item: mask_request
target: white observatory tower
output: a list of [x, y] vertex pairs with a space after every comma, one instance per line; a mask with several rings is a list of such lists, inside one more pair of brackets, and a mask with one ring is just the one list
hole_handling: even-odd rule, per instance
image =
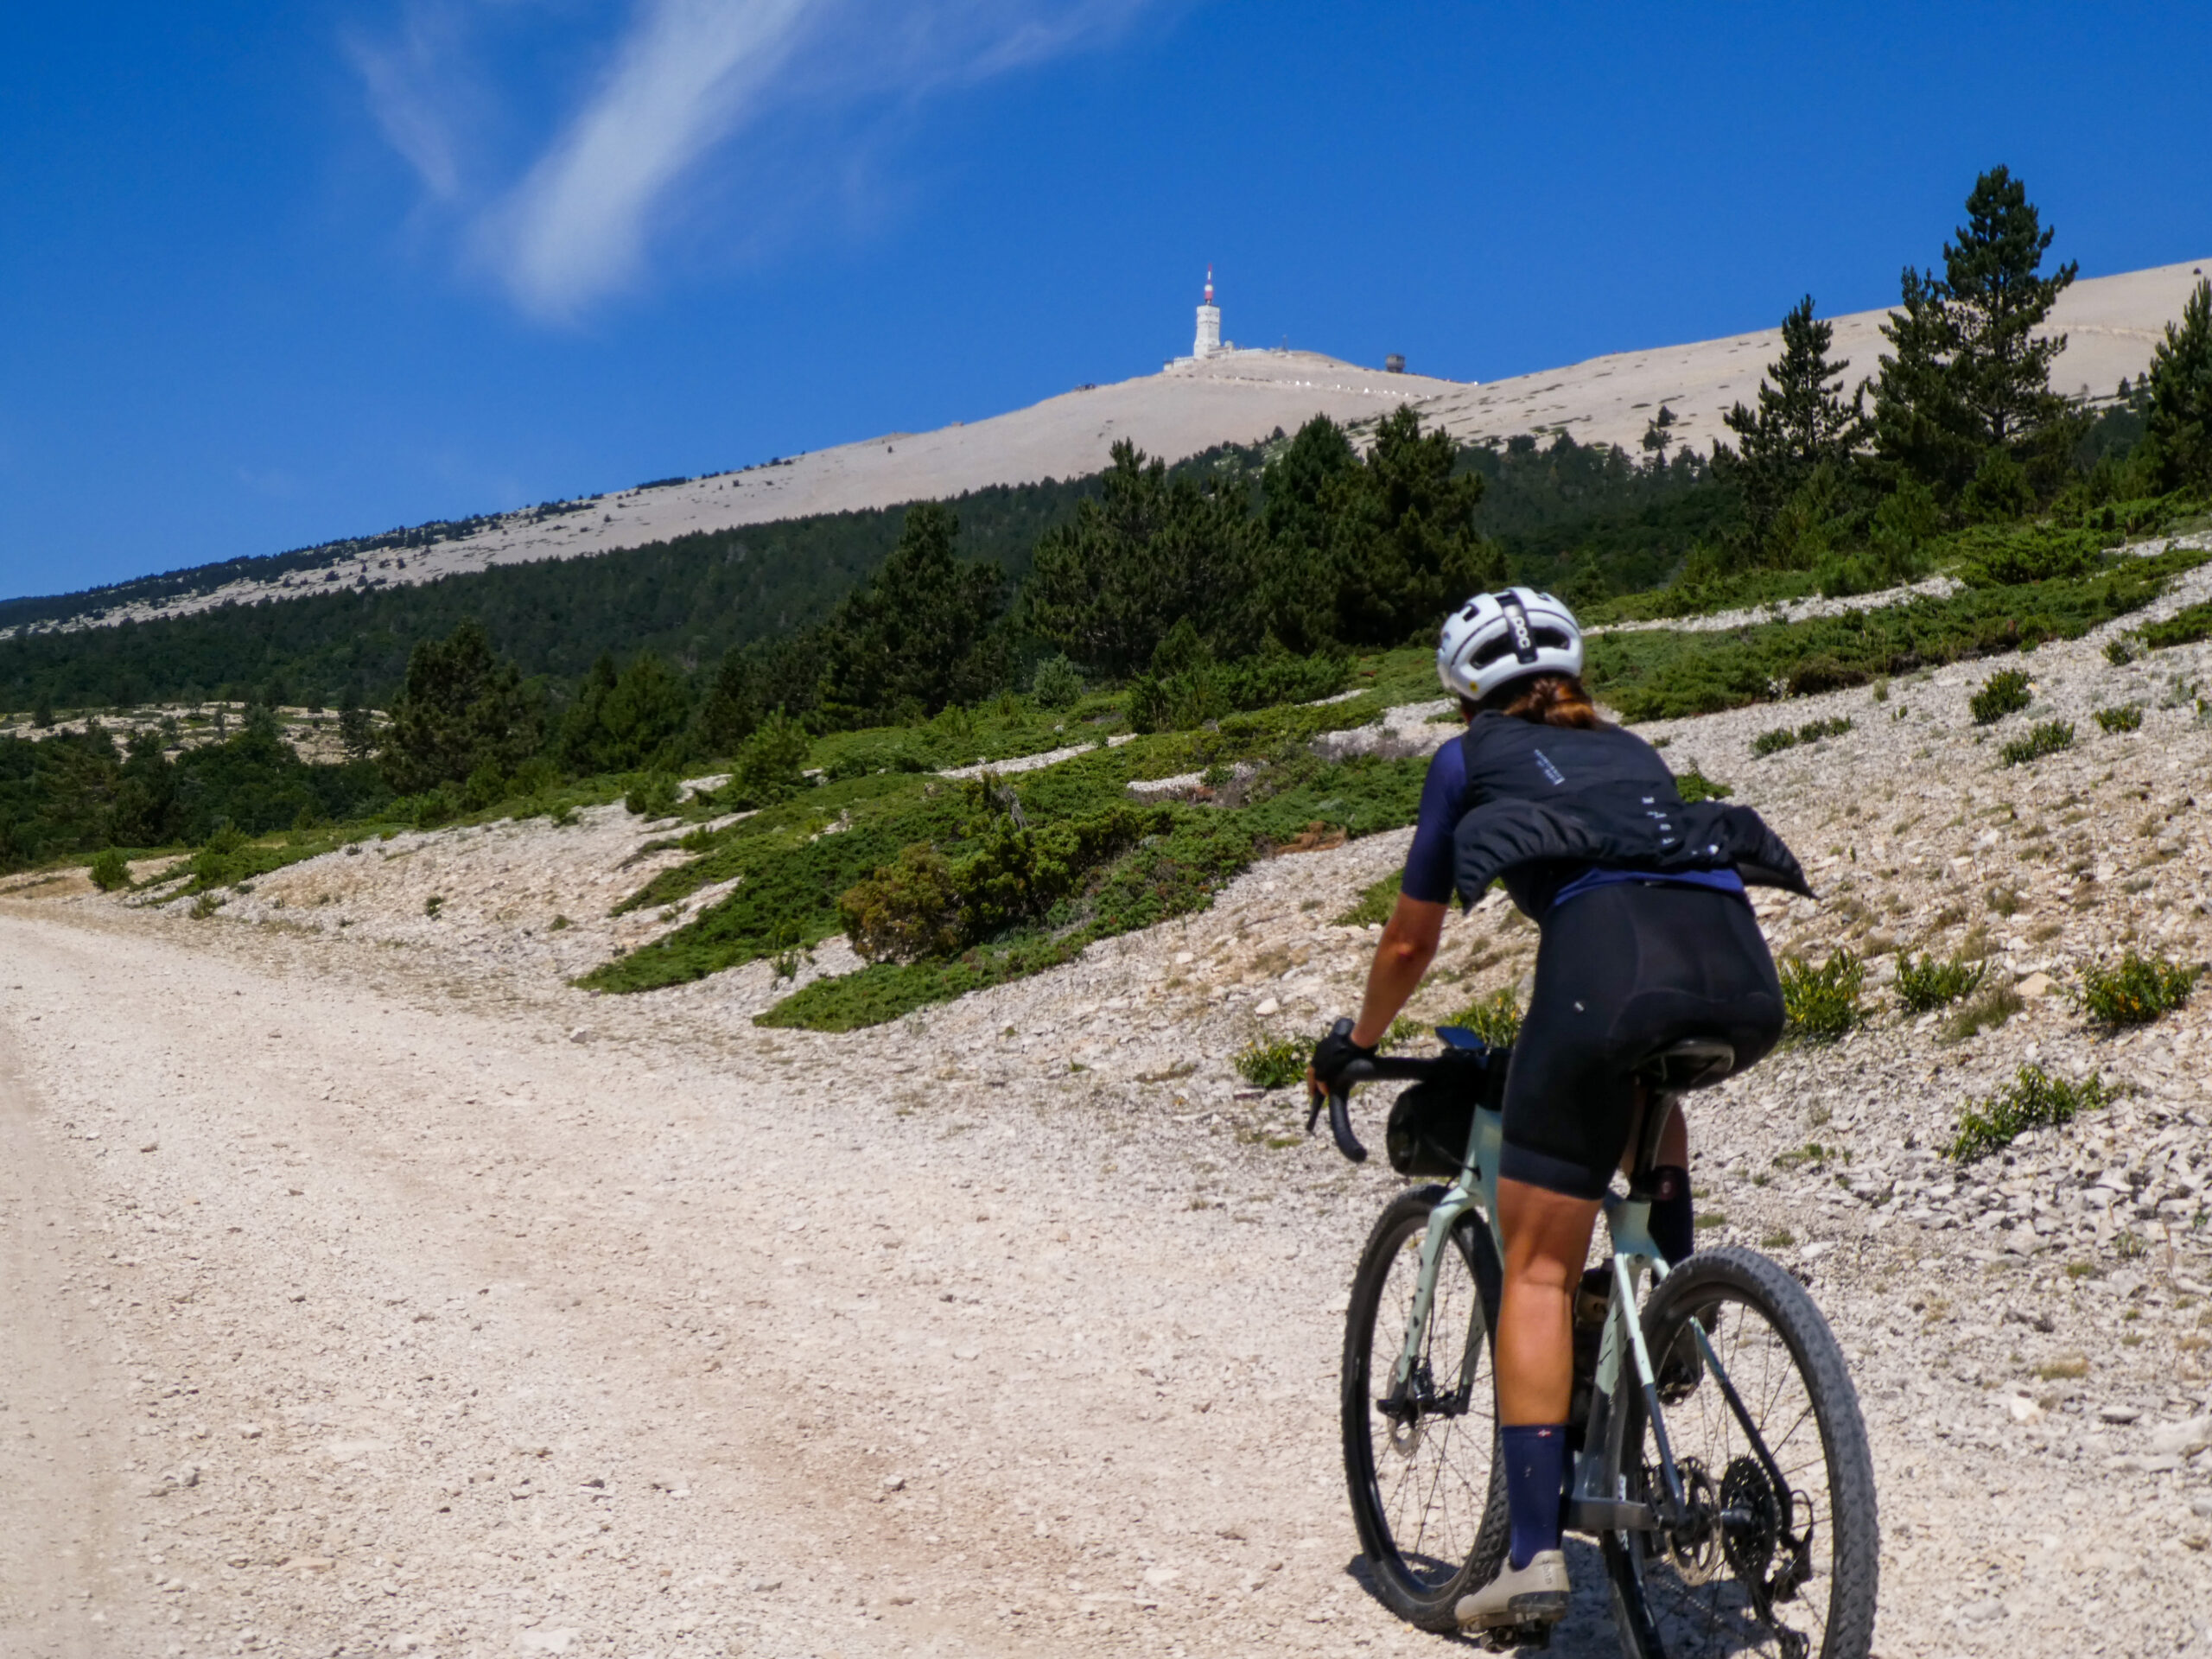
[[1219, 353], [1223, 349], [1220, 334], [1221, 310], [1215, 305], [1211, 270], [1209, 264], [1203, 301], [1196, 310], [1196, 332], [1192, 356], [1202, 361]]

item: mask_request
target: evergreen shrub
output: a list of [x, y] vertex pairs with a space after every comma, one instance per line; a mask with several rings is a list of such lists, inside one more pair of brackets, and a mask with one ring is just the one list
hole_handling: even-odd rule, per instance
[[2099, 727], [2109, 735], [2139, 730], [2142, 723], [2143, 709], [2139, 703], [2129, 703], [2095, 710], [2094, 717]]
[[1783, 963], [1779, 974], [1789, 1031], [1802, 1039], [1816, 1042], [1836, 1041], [1860, 1021], [1864, 1014], [1858, 1000], [1864, 976], [1864, 964], [1847, 948], [1838, 948], [1825, 963], [1817, 968], [1799, 960]]
[[130, 880], [127, 862], [119, 849], [111, 847], [99, 853], [91, 862], [88, 872], [91, 880], [101, 892], [109, 892], [129, 887]]
[[1510, 985], [1467, 1006], [1440, 1024], [1466, 1028], [1492, 1047], [1510, 1046], [1516, 1037], [1522, 1016], [1515, 990]]
[[1061, 710], [1074, 707], [1082, 696], [1085, 686], [1079, 669], [1063, 653], [1057, 653], [1039, 664], [1032, 680], [1032, 695], [1038, 705], [1046, 709]]
[[2078, 999], [2092, 1017], [2113, 1027], [2145, 1024], [2186, 1001], [2202, 969], [2198, 966], [2178, 964], [2161, 956], [2145, 957], [2130, 948], [2117, 964], [2109, 967], [2093, 965], [2084, 969]]
[[1907, 1012], [1923, 1014], [1948, 1005], [1978, 990], [1987, 975], [1986, 961], [1969, 962], [1956, 958], [1941, 963], [1930, 953], [1916, 958], [1910, 953], [1901, 953], [1897, 963], [1894, 987]]
[[2003, 1149], [2027, 1129], [2064, 1125], [2082, 1112], [2103, 1108], [2113, 1096], [2095, 1076], [2078, 1084], [2056, 1077], [2033, 1065], [2022, 1065], [2009, 1085], [1985, 1098], [1970, 1100], [1961, 1113], [1948, 1154], [1955, 1162], [1971, 1163]]
[[2044, 756], [2071, 747], [2075, 738], [2073, 723], [2053, 721], [2037, 724], [2024, 738], [2006, 742], [1999, 748], [2002, 765], [2008, 766], [2031, 763]]
[[2027, 709], [2031, 700], [2026, 672], [2009, 668], [1993, 674], [1969, 699], [1969, 709], [1974, 724], [1989, 725], [2010, 714]]
[[1240, 1076], [1255, 1087], [1270, 1090], [1289, 1087], [1303, 1079], [1311, 1052], [1311, 1044], [1289, 1038], [1264, 1039], [1255, 1038], [1236, 1055], [1234, 1064]]

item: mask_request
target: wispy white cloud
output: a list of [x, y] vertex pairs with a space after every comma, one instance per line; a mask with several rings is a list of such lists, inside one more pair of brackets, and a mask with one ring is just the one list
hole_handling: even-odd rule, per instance
[[[781, 190], [793, 158], [778, 146], [779, 129], [804, 129], [811, 145], [859, 144], [869, 115], [1042, 63], [1103, 41], [1155, 0], [638, 0], [605, 66], [508, 182], [472, 195], [471, 163], [448, 116], [467, 54], [457, 18], [467, 0], [416, 0], [397, 41], [352, 48], [372, 111], [386, 139], [418, 173], [429, 196], [463, 213], [471, 253], [529, 313], [567, 320], [645, 276], [654, 250], [698, 203], [741, 213]], [[814, 152], [817, 181], [836, 177], [842, 157]]]
[[386, 140], [414, 168], [433, 200], [451, 200], [461, 194], [461, 175], [454, 135], [453, 79], [461, 54], [451, 8], [416, 4], [404, 16], [397, 39], [379, 41], [357, 33], [346, 39], [346, 47], [364, 86], [370, 112]]

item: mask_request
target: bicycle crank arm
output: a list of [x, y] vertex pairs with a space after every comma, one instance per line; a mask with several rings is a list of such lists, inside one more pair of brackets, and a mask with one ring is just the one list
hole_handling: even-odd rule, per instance
[[1565, 1529], [1580, 1533], [1596, 1535], [1609, 1532], [1649, 1532], [1656, 1529], [1656, 1520], [1649, 1504], [1636, 1502], [1596, 1498], [1573, 1498], [1567, 1502], [1564, 1518]]

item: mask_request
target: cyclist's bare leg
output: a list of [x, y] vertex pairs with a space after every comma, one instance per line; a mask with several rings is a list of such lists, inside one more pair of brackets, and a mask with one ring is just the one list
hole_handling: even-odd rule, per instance
[[1518, 1624], [1549, 1624], [1565, 1614], [1571, 1592], [1560, 1543], [1560, 1497], [1566, 1459], [1565, 1438], [1573, 1372], [1570, 1289], [1579, 1280], [1599, 1205], [1504, 1178], [1498, 1184], [1499, 1217], [1507, 1250], [1495, 1355], [1500, 1441], [1513, 1532], [1507, 1560], [1493, 1580], [1460, 1600], [1454, 1611], [1460, 1624], [1491, 1629]]
[[1571, 1292], [1580, 1278], [1599, 1205], [1503, 1178], [1498, 1183], [1499, 1218], [1507, 1249], [1496, 1349], [1498, 1420], [1504, 1425], [1555, 1424], [1567, 1420], [1572, 1387]]

